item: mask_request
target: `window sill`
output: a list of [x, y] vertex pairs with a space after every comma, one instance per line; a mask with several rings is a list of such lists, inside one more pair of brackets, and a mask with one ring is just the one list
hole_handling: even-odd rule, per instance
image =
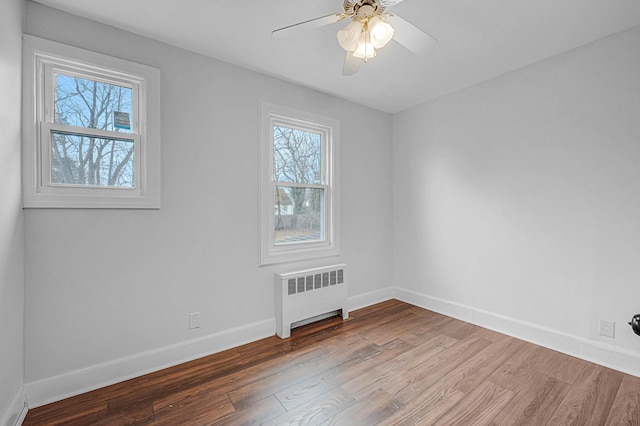
[[120, 197], [114, 196], [110, 197], [98, 196], [75, 195], [45, 194], [39, 193], [25, 198], [23, 204], [23, 208], [28, 209], [41, 209], [45, 208], [58, 209], [160, 209], [160, 201], [159, 197]]

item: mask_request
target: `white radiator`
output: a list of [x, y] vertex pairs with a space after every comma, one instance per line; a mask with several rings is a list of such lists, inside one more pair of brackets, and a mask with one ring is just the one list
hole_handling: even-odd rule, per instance
[[348, 297], [347, 286], [345, 279], [346, 264], [339, 264], [330, 266], [282, 274], [275, 274], [276, 312], [276, 334], [282, 338], [288, 338], [293, 324], [302, 322], [307, 323], [312, 321], [305, 321], [319, 317], [329, 317], [325, 314], [341, 311], [342, 319], [348, 319], [347, 301]]

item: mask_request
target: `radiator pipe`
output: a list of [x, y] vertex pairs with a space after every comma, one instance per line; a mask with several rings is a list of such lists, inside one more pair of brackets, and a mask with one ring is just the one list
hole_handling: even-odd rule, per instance
[[629, 324], [634, 332], [636, 334], [640, 336], [640, 314], [637, 314], [633, 316], [631, 322], [629, 322]]

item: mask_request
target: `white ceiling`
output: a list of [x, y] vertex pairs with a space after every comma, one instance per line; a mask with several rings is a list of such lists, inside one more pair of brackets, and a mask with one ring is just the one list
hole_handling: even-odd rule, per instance
[[334, 35], [346, 22], [340, 22], [306, 32], [298, 37], [281, 39], [271, 37], [271, 30], [316, 17], [342, 11], [342, 0], [226, 0], [36, 0], [39, 3], [98, 21], [253, 70], [277, 77], [384, 111], [394, 113], [615, 33], [640, 25], [640, 0], [407, 0], [388, 9], [440, 40], [435, 50], [425, 57], [418, 57], [392, 41], [354, 75], [347, 77], [341, 75], [344, 54]]

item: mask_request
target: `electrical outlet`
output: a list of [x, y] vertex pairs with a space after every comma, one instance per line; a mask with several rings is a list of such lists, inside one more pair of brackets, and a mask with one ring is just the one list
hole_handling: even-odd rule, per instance
[[189, 328], [192, 329], [200, 328], [200, 313], [198, 312], [194, 312], [189, 314]]
[[615, 322], [601, 319], [599, 322], [599, 334], [605, 336], [612, 338], [615, 338]]

